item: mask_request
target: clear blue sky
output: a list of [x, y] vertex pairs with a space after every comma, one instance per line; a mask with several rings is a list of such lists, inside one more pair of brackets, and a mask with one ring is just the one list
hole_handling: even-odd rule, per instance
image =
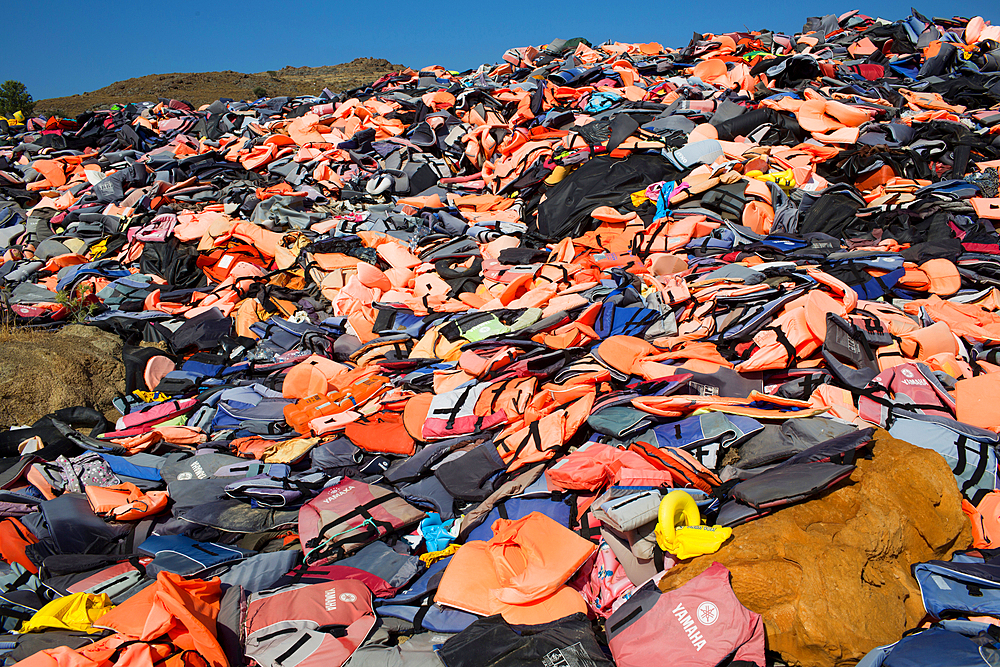
[[[457, 71], [499, 61], [505, 49], [516, 46], [544, 44], [557, 37], [585, 37], [595, 43], [611, 39], [626, 42], [657, 41], [668, 46], [684, 46], [693, 32], [716, 32], [766, 28], [787, 32], [798, 31], [807, 16], [861, 9], [862, 13], [891, 20], [908, 17], [913, 0], [879, 0], [863, 5], [843, 1], [790, 3], [773, 1], [580, 0], [565, 3], [516, 0], [495, 1], [387, 0], [345, 2], [341, 0], [245, 0], [237, 3], [188, 0], [153, 2], [113, 0], [91, 3], [76, 0], [47, 0], [35, 12], [22, 0], [5, 33], [0, 78], [21, 80], [36, 99], [88, 92], [122, 79], [149, 74], [227, 70], [258, 72], [292, 66], [335, 65], [361, 56], [380, 57], [416, 68], [436, 63]], [[915, 7], [926, 16], [981, 15], [988, 21], [1000, 21], [996, 0], [957, 2], [930, 0]]]

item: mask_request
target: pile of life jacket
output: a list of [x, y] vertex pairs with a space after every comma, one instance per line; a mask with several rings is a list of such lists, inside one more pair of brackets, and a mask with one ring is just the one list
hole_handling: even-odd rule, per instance
[[45, 332], [79, 321], [121, 337], [125, 384], [110, 413], [71, 404], [0, 436], [0, 662], [27, 667], [301, 667], [352, 665], [732, 665], [765, 667], [765, 635], [782, 631], [740, 604], [720, 563], [674, 590], [659, 587], [663, 572], [716, 549], [748, 523], [851, 483], [855, 460], [869, 456], [875, 428], [942, 455], [953, 472], [979, 551], [916, 569], [934, 625], [867, 659], [870, 665], [932, 664], [933, 646], [992, 647], [995, 585], [990, 549], [1000, 547], [1000, 410], [1000, 29], [980, 17], [879, 19], [856, 12], [809, 18], [800, 32], [702, 33], [683, 47], [567, 39], [507, 50], [500, 62], [457, 74], [440, 67], [395, 72], [354, 91], [245, 102], [133, 101], [110, 110], [0, 124], [0, 286], [3, 323]]

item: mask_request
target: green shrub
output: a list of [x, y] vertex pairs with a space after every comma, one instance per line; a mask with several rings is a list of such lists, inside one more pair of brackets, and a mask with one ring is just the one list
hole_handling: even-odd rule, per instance
[[15, 112], [20, 111], [26, 118], [32, 115], [35, 104], [33, 99], [22, 82], [14, 80], [8, 80], [0, 85], [0, 115], [5, 116], [12, 116]]
[[56, 295], [56, 302], [65, 305], [69, 311], [67, 321], [74, 323], [85, 323], [102, 305], [90, 290], [81, 289], [85, 285], [79, 285], [74, 290], [60, 290]]

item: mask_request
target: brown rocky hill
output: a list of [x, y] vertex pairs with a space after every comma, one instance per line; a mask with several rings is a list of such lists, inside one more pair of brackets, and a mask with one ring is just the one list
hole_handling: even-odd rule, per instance
[[269, 97], [319, 94], [325, 86], [332, 91], [348, 90], [368, 84], [387, 73], [402, 70], [406, 67], [378, 58], [357, 58], [350, 62], [332, 66], [310, 67], [297, 67], [287, 66], [281, 69], [249, 74], [231, 71], [191, 73], [154, 74], [117, 82], [95, 91], [63, 97], [39, 100], [35, 107], [36, 113], [65, 115], [71, 117], [88, 110], [105, 109], [116, 103], [154, 101], [161, 97], [185, 100], [197, 106], [222, 98], [243, 99], [256, 99], [255, 90], [262, 89]]

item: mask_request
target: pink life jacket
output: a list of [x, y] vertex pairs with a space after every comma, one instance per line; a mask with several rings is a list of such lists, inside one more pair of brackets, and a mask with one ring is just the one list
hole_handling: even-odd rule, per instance
[[118, 431], [144, 425], [153, 425], [173, 418], [189, 410], [197, 404], [197, 398], [188, 398], [161, 402], [141, 411], [132, 412], [119, 418], [116, 424]]
[[609, 545], [602, 539], [599, 544], [597, 552], [591, 557], [592, 567], [582, 566], [579, 576], [572, 581], [570, 585], [580, 591], [590, 608], [600, 617], [607, 618], [628, 599], [635, 588]]
[[609, 644], [617, 667], [645, 667], [656, 664], [683, 665], [687, 667], [715, 667], [723, 663], [765, 667], [765, 630], [760, 615], [743, 606], [731, 588], [728, 568], [717, 562], [682, 586], [662, 593], [652, 581], [637, 589], [611, 616], [606, 623]]
[[[349, 579], [306, 585], [291, 586], [252, 594], [246, 604], [245, 628], [246, 654], [261, 665], [278, 664], [294, 667], [341, 667], [364, 641], [376, 623], [371, 594], [366, 585], [360, 581]], [[337, 633], [321, 631], [334, 626], [341, 630]]]
[[627, 470], [630, 478], [638, 477], [642, 474], [637, 471], [647, 471], [644, 482], [656, 486], [661, 484], [672, 486], [670, 474], [656, 475], [662, 472], [635, 452], [596, 442], [588, 442], [572, 453], [562, 458], [544, 473], [551, 485], [562, 489], [584, 491], [596, 491], [605, 487], [616, 481], [623, 470]]
[[427, 440], [443, 439], [490, 429], [507, 422], [508, 416], [502, 411], [496, 411], [486, 415], [476, 415], [475, 408], [481, 394], [489, 387], [489, 383], [470, 383], [456, 389], [433, 397], [427, 416], [422, 428], [422, 439]]
[[299, 509], [298, 520], [299, 537], [307, 563], [324, 562], [329, 558], [339, 559], [392, 532], [412, 526], [426, 517], [424, 513], [411, 505], [389, 488], [344, 477], [339, 483], [328, 487]]
[[864, 393], [858, 398], [859, 417], [869, 422], [887, 428], [891, 425], [893, 412], [907, 412], [948, 417], [954, 419], [956, 412], [956, 402], [934, 375], [930, 368], [921, 363], [904, 363], [884, 370], [869, 382]]

